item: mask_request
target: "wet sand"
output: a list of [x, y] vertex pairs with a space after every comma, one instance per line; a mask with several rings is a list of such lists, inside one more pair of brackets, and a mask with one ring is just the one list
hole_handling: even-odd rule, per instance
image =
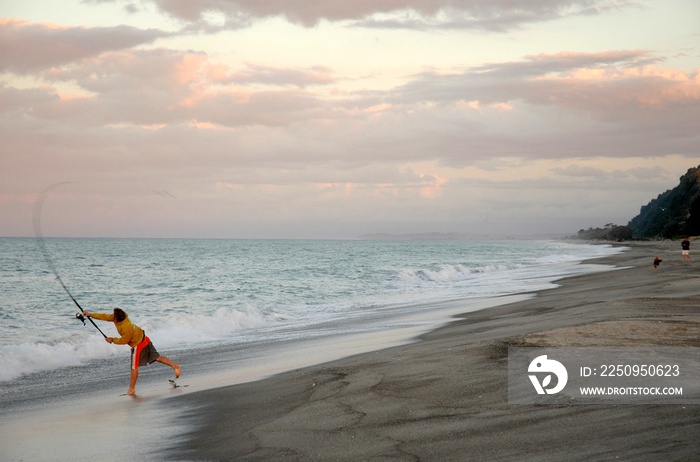
[[[186, 410], [179, 424], [192, 429], [168, 451], [161, 454], [165, 460], [252, 461], [347, 461], [370, 460], [415, 461], [516, 460], [521, 461], [600, 460], [700, 460], [700, 405], [508, 405], [507, 374], [508, 346], [700, 346], [700, 261], [681, 262], [680, 245], [676, 240], [654, 243], [631, 243], [627, 252], [593, 262], [614, 265], [622, 269], [565, 279], [557, 289], [543, 291], [525, 301], [465, 314], [446, 326], [421, 336], [420, 342], [365, 354], [277, 375], [265, 380], [198, 392], [164, 400], [162, 406]], [[652, 259], [657, 254], [664, 260], [657, 272], [652, 271]]]

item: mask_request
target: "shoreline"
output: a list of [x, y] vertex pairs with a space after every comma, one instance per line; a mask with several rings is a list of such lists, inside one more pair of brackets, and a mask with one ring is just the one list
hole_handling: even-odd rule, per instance
[[[190, 429], [180, 441], [175, 441], [164, 458], [182, 460], [349, 460], [381, 459], [402, 460], [659, 460], [689, 460], [700, 455], [700, 405], [508, 405], [507, 400], [507, 346], [631, 346], [635, 345], [700, 346], [700, 262], [682, 263], [676, 241], [622, 243], [629, 250], [610, 256], [583, 262], [616, 265], [614, 270], [571, 277], [557, 281], [559, 287], [539, 292], [527, 300], [459, 315], [449, 324], [419, 336], [416, 342], [288, 372], [258, 381], [191, 393], [161, 401], [159, 406], [187, 408], [184, 426]], [[655, 254], [664, 255], [661, 267], [653, 273], [651, 262]]]

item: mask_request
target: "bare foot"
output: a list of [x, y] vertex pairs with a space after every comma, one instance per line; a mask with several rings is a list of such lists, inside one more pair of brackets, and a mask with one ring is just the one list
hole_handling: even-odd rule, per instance
[[127, 393], [129, 395], [135, 395], [135, 389], [131, 388], [130, 388]]
[[175, 365], [174, 369], [175, 371], [175, 377], [178, 378], [179, 378], [180, 374], [181, 374], [181, 370], [179, 366], [180, 365]]

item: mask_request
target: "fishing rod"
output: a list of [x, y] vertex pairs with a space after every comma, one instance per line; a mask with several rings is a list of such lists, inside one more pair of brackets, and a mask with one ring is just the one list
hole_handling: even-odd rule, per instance
[[81, 320], [85, 326], [85, 319], [89, 320], [94, 327], [106, 338], [108, 338], [89, 316], [85, 317], [85, 312], [78, 302], [73, 296], [61, 278], [51, 259], [42, 234], [41, 227], [41, 213], [44, 202], [50, 192], [62, 185], [71, 183], [69, 182], [54, 183], [42, 191], [35, 202], [33, 212], [33, 225], [36, 243], [41, 251], [46, 262], [61, 286], [71, 299], [75, 305], [79, 308], [80, 312], [76, 314], [76, 318]]

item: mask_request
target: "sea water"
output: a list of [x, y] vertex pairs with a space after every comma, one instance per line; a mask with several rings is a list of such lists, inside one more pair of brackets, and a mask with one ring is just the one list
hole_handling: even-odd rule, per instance
[[[0, 238], [0, 404], [18, 400], [39, 389], [44, 396], [61, 383], [66, 389], [94, 381], [106, 381], [119, 370], [128, 375], [128, 348], [108, 344], [90, 322], [85, 325], [74, 316], [79, 310], [71, 297], [86, 311], [109, 312], [120, 306], [150, 337], [160, 352], [174, 359], [199, 363], [244, 351], [257, 351], [253, 356], [275, 356], [295, 343], [315, 338], [340, 339], [353, 333], [390, 331], [400, 324], [441, 317], [436, 308], [447, 302], [459, 301], [460, 306], [478, 305], [479, 300], [551, 288], [559, 278], [607, 268], [581, 262], [620, 251], [619, 247], [541, 240], [237, 240], [44, 238], [43, 250], [33, 238]], [[117, 336], [113, 324], [95, 321], [107, 336]]]

